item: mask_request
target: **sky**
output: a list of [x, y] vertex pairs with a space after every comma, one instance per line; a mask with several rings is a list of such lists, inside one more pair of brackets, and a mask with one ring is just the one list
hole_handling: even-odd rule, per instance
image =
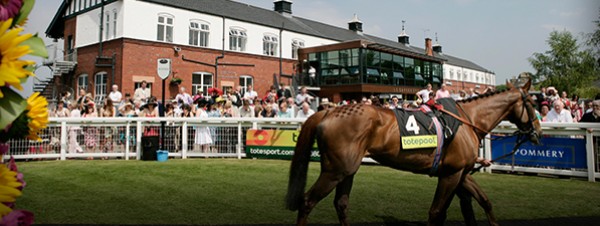
[[[550, 50], [547, 40], [551, 31], [569, 31], [579, 40], [583, 40], [583, 34], [590, 33], [596, 29], [593, 21], [600, 19], [600, 0], [467, 0], [294, 0], [292, 6], [292, 15], [313, 20], [347, 29], [347, 24], [355, 13], [363, 23], [364, 33], [392, 40], [397, 40], [397, 35], [401, 32], [403, 19], [405, 22], [405, 30], [409, 34], [411, 45], [424, 47], [424, 40], [427, 36], [435, 41], [436, 32], [438, 42], [442, 47], [444, 53], [471, 61], [495, 73], [497, 85], [503, 84], [505, 80], [524, 72], [535, 72], [527, 60], [535, 53], [543, 53]], [[45, 37], [44, 33], [63, 0], [38, 0], [31, 14], [25, 31], [29, 33], [39, 33], [41, 37]], [[273, 0], [236, 0], [244, 3], [271, 10], [273, 6]], [[42, 79], [50, 76], [50, 70], [46, 67], [42, 67], [36, 71], [37, 76]], [[31, 80], [24, 93], [31, 93]], [[59, 56], [62, 50], [62, 40], [59, 41]], [[52, 40], [45, 38], [47, 46], [52, 44]], [[53, 52], [51, 48], [49, 52], [51, 57]], [[39, 62], [39, 59], [30, 58]]]

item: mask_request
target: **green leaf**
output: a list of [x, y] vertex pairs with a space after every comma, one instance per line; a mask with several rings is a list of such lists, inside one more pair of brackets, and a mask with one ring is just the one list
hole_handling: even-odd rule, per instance
[[23, 4], [19, 13], [15, 18], [11, 27], [13, 27], [18, 24], [20, 24], [25, 21], [32, 10], [35, 3], [35, 0], [23, 0]]
[[28, 39], [21, 43], [21, 46], [26, 45], [28, 45], [33, 52], [29, 54], [32, 55], [39, 56], [41, 57], [48, 58], [48, 54], [43, 40], [39, 37], [36, 35]]
[[4, 97], [0, 99], [0, 129], [5, 130], [6, 126], [12, 123], [20, 114], [26, 110], [27, 106], [27, 101], [17, 93], [11, 89], [7, 87], [2, 87], [0, 89], [4, 95]]

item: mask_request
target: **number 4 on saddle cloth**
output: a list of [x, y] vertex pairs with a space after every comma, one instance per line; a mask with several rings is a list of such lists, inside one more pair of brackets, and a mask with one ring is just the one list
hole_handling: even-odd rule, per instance
[[443, 109], [452, 113], [458, 115], [457, 103], [451, 98], [442, 98], [435, 101], [431, 100], [426, 104], [421, 105], [418, 109], [396, 109], [394, 110], [400, 130], [402, 149], [435, 148], [434, 160], [429, 174], [433, 177], [437, 172], [443, 149], [445, 143], [451, 142], [455, 134], [462, 122], [455, 118], [441, 111]]
[[451, 98], [440, 98], [434, 104], [431, 100], [428, 104], [424, 104], [417, 109], [396, 109], [394, 110], [400, 130], [402, 145], [402, 149], [435, 148], [433, 147], [442, 148], [444, 143], [448, 143], [453, 139], [454, 135], [458, 128], [462, 123], [457, 119], [440, 111], [440, 109], [444, 109], [458, 115], [457, 103]]

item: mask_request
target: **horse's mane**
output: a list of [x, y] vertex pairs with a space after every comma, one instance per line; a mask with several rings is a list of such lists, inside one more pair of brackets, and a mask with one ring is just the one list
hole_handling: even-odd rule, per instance
[[466, 103], [480, 99], [482, 99], [488, 97], [493, 96], [497, 94], [502, 93], [509, 91], [509, 89], [504, 89], [502, 90], [498, 90], [491, 92], [487, 92], [474, 97], [469, 97], [469, 98], [457, 101], [455, 102], [460, 103]]

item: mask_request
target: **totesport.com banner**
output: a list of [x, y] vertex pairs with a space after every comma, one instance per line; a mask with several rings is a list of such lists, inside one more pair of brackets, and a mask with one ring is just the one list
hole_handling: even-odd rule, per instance
[[[249, 129], [246, 134], [246, 146], [245, 150], [248, 157], [255, 158], [282, 159], [291, 159], [293, 155], [294, 151], [300, 131], [296, 130], [261, 130]], [[311, 152], [311, 160], [319, 160], [319, 154], [317, 148], [316, 141]]]

